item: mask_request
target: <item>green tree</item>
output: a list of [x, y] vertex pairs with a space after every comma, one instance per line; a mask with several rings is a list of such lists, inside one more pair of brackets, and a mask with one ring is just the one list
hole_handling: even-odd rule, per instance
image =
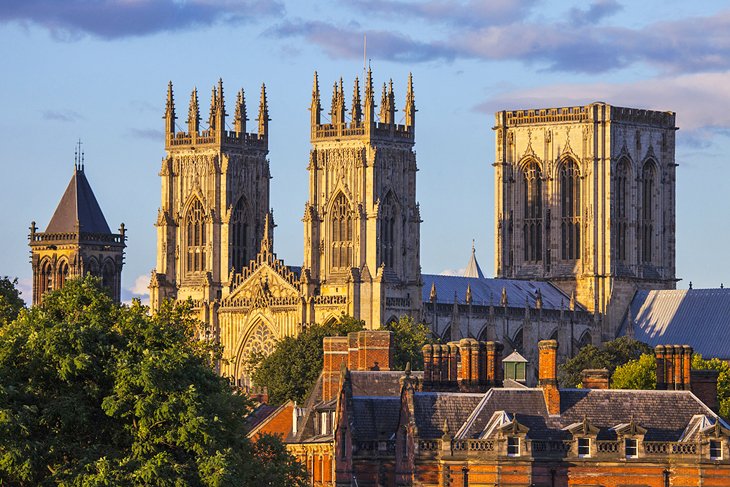
[[362, 330], [365, 322], [343, 315], [336, 323], [323, 325], [315, 324], [308, 327], [295, 337], [287, 336], [277, 342], [274, 350], [270, 355], [252, 354], [247, 363], [247, 367], [255, 385], [268, 388], [269, 400], [272, 404], [280, 404], [288, 400], [303, 402], [307, 394], [316, 381], [320, 374], [323, 366], [323, 339], [328, 336], [345, 336], [350, 332]]
[[412, 369], [417, 370], [423, 370], [423, 362], [422, 347], [426, 344], [432, 342], [430, 329], [423, 323], [416, 323], [412, 317], [403, 314], [398, 321], [387, 324], [384, 328], [394, 333], [394, 362], [391, 366], [391, 369], [398, 370], [404, 370], [407, 363], [411, 364]]
[[703, 359], [702, 354], [694, 354], [692, 360], [692, 369], [703, 370], [716, 370], [719, 372], [718, 379], [718, 386], [719, 414], [725, 418], [730, 418], [730, 364], [717, 358], [707, 359]]
[[616, 367], [611, 379], [611, 388], [618, 389], [656, 389], [657, 378], [656, 373], [656, 362], [653, 354], [643, 354], [637, 359]]
[[6, 276], [0, 279], [0, 326], [8, 323], [16, 319], [21, 309], [25, 308], [25, 303], [21, 297], [21, 293], [17, 288], [18, 278], [11, 279]]
[[267, 438], [261, 443], [251, 443], [246, 437], [245, 415], [250, 411], [250, 401], [235, 392], [228, 381], [215, 373], [212, 366], [221, 353], [215, 345], [195, 338], [199, 323], [191, 317], [189, 306], [166, 304], [154, 317], [138, 301], [128, 307], [115, 304], [102, 289], [98, 279], [68, 280], [63, 289], [46, 295], [43, 304], [20, 315], [17, 320], [0, 329], [0, 485], [154, 485], [167, 486], [270, 485], [303, 486], [305, 475], [300, 464], [285, 456], [276, 439]]
[[583, 370], [606, 368], [611, 375], [618, 366], [639, 358], [643, 354], [653, 354], [652, 348], [644, 343], [628, 337], [621, 337], [605, 343], [599, 347], [588, 345], [582, 348], [576, 356], [566, 361], [559, 369], [559, 380], [561, 387], [577, 387], [581, 382], [581, 374]]

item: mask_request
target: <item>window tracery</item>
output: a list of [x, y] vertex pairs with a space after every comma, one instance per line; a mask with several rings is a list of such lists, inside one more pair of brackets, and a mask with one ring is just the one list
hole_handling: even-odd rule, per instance
[[395, 233], [397, 208], [393, 195], [389, 192], [385, 199], [379, 207], [379, 211], [381, 230], [380, 238], [381, 250], [381, 258], [386, 267], [395, 267], [395, 257], [396, 237]]
[[580, 173], [577, 165], [574, 161], [570, 160], [563, 165], [560, 171], [561, 224], [561, 255], [563, 260], [575, 260], [580, 259], [581, 239], [581, 202]]
[[196, 199], [187, 211], [185, 218], [185, 227], [187, 235], [186, 241], [187, 245], [187, 272], [199, 272], [205, 270], [206, 262], [206, 234], [204, 209], [200, 201]]
[[64, 286], [66, 280], [67, 280], [69, 273], [69, 266], [67, 261], [63, 260], [58, 264], [57, 279], [57, 288], [60, 289]]
[[230, 247], [230, 252], [231, 266], [239, 271], [248, 265], [248, 261], [252, 258], [249, 254], [250, 224], [248, 207], [244, 197], [240, 197], [233, 210], [230, 221]]
[[641, 238], [642, 242], [641, 249], [641, 261], [644, 263], [652, 263], [653, 225], [653, 219], [654, 193], [656, 186], [656, 174], [655, 167], [652, 161], [647, 161], [644, 165], [642, 173], [642, 197], [641, 230]]
[[626, 262], [628, 258], [627, 254], [629, 198], [629, 167], [627, 159], [624, 159], [618, 162], [615, 184], [615, 213], [614, 217], [616, 236], [616, 256], [618, 261], [622, 262]]
[[353, 220], [347, 199], [343, 194], [339, 194], [336, 199], [331, 209], [332, 241], [331, 267], [335, 268], [348, 268], [352, 266], [353, 243]]
[[542, 261], [542, 176], [540, 168], [536, 161], [533, 160], [528, 163], [523, 173], [524, 223], [523, 231], [524, 247], [524, 260], [534, 262]]

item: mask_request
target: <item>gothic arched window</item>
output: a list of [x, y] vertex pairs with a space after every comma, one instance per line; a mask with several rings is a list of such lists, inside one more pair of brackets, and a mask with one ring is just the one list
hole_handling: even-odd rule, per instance
[[396, 229], [396, 219], [397, 207], [392, 193], [389, 193], [379, 207], [379, 211], [381, 230], [380, 236], [381, 254], [381, 260], [387, 267], [395, 267]]
[[185, 227], [187, 235], [186, 241], [187, 245], [187, 272], [197, 272], [205, 270], [206, 264], [206, 230], [204, 210], [201, 202], [196, 199], [189, 207], [185, 217]]
[[50, 261], [46, 260], [41, 266], [40, 281], [40, 287], [39, 291], [41, 296], [47, 292], [53, 290], [53, 267]]
[[69, 266], [67, 260], [63, 260], [58, 264], [57, 275], [57, 288], [60, 289], [63, 287], [69, 275]]
[[249, 248], [251, 235], [250, 234], [251, 228], [249, 220], [250, 216], [245, 199], [241, 197], [234, 208], [231, 216], [229, 229], [230, 251], [230, 265], [238, 271], [247, 266], [252, 257], [249, 253]]
[[530, 161], [525, 167], [523, 175], [524, 219], [523, 235], [524, 247], [524, 260], [536, 262], [542, 260], [542, 177], [540, 168], [536, 161]]
[[96, 258], [92, 257], [90, 257], [88, 261], [87, 272], [87, 273], [93, 275], [91, 276], [99, 277], [100, 273], [99, 264]]
[[114, 262], [110, 259], [107, 259], [104, 263], [102, 271], [102, 285], [111, 292], [114, 297], [115, 294], [116, 274]]
[[514, 350], [520, 354], [524, 354], [523, 331], [521, 327], [518, 332], [515, 335], [512, 341], [513, 346]]
[[654, 192], [656, 188], [656, 171], [653, 161], [647, 161], [644, 165], [642, 172], [642, 199], [641, 222], [641, 261], [644, 263], [652, 263], [653, 228], [654, 212]]
[[617, 166], [615, 182], [615, 201], [614, 212], [616, 255], [618, 261], [625, 262], [627, 259], [627, 253], [629, 201], [629, 184], [630, 179], [629, 174], [629, 164], [626, 159], [622, 159]]
[[353, 220], [348, 201], [343, 194], [339, 194], [335, 200], [330, 212], [331, 216], [332, 235], [331, 264], [333, 268], [348, 268], [352, 266], [352, 262], [353, 246], [352, 242], [353, 236]]
[[580, 210], [581, 202], [580, 173], [577, 165], [574, 161], [570, 160], [565, 162], [560, 171], [561, 224], [561, 255], [563, 260], [575, 260], [580, 259], [581, 251], [581, 225]]

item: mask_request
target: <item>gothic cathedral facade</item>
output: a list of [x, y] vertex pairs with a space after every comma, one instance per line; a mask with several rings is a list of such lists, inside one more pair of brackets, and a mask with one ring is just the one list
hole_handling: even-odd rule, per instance
[[496, 116], [495, 203], [495, 269], [497, 277], [548, 280], [576, 298], [577, 302], [601, 319], [601, 340], [613, 339], [636, 289], [673, 289], [675, 285], [675, 113], [616, 107], [598, 102], [587, 106], [498, 112]]
[[351, 105], [347, 110], [342, 79], [334, 86], [329, 121], [322, 123], [320, 93], [316, 73], [311, 102], [311, 149], [309, 161], [309, 195], [304, 214], [304, 267], [287, 267], [273, 252], [273, 218], [269, 209], [268, 114], [266, 95], [262, 88], [257, 133], [246, 133], [246, 103], [241, 90], [237, 97], [233, 131], [226, 131], [222, 81], [213, 89], [208, 130], [200, 131], [197, 93], [193, 91], [189, 107], [187, 131], [176, 131], [172, 84], [168, 88], [165, 120], [167, 153], [161, 164], [162, 202], [157, 221], [157, 264], [150, 283], [152, 309], [157, 309], [164, 299], [192, 299], [208, 329], [225, 347], [221, 373], [246, 382], [245, 359], [252, 351], [269, 352], [277, 338], [299, 333], [306, 324], [334, 320], [345, 314], [364, 320], [368, 327], [377, 327], [406, 313], [418, 317], [422, 306], [419, 246], [420, 213], [416, 200], [415, 107], [412, 80], [408, 80], [403, 124], [396, 123], [393, 84], [384, 85], [377, 119], [372, 76], [368, 71], [363, 93], [356, 78]]

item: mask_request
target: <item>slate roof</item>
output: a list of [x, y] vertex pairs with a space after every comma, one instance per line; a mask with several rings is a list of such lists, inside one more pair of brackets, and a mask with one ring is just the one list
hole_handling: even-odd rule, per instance
[[518, 422], [529, 428], [528, 436], [533, 439], [569, 439], [571, 434], [563, 429], [586, 418], [590, 424], [599, 428], [598, 439], [616, 439], [616, 434], [612, 428], [623, 423], [628, 423], [633, 419], [639, 426], [648, 429], [644, 439], [648, 441], [679, 441], [688, 425], [699, 415], [717, 420], [717, 416], [689, 391], [566, 389], [560, 391], [561, 405], [561, 414], [557, 416], [548, 416], [542, 390], [538, 388], [523, 389], [492, 389], [486, 393], [458, 433], [459, 438], [479, 438], [495, 412], [502, 411], [515, 415]]
[[354, 427], [353, 436], [356, 439], [369, 440], [386, 440], [392, 438], [397, 429], [398, 425], [400, 410], [400, 396], [396, 397], [353, 397], [353, 409]]
[[[111, 234], [109, 227], [82, 168], [76, 168], [70, 181], [45, 231], [47, 233], [73, 233], [78, 232], [90, 233]], [[77, 231], [77, 221], [79, 226]]]
[[444, 421], [448, 424], [449, 431], [452, 435], [459, 429], [482, 399], [483, 394], [479, 393], [418, 392], [414, 396], [414, 415], [420, 438], [442, 438]]
[[[404, 375], [404, 371], [350, 371], [352, 390], [353, 396], [400, 396], [400, 380]], [[411, 375], [421, 380], [423, 379], [423, 371], [414, 371]]]
[[[548, 282], [542, 281], [494, 278], [480, 278], [427, 274], [422, 274], [423, 283], [422, 298], [424, 302], [430, 302], [430, 293], [433, 284], [435, 284], [437, 296], [437, 303], [453, 304], [455, 292], [459, 303], [465, 303], [467, 285], [471, 287], [472, 297], [472, 303], [476, 305], [491, 305], [499, 307], [503, 288], [506, 290], [509, 307], [525, 307], [526, 298], [531, 308], [535, 308], [536, 293], [539, 288], [543, 302], [543, 309], [551, 309], [558, 310], [562, 308], [567, 309], [571, 298], [565, 294], [558, 288]], [[584, 310], [577, 303], [575, 309]]]
[[668, 290], [638, 291], [631, 302], [628, 316], [618, 334], [623, 335], [628, 334], [629, 318], [632, 322], [634, 338], [652, 346], [661, 345], [687, 344], [693, 347], [695, 351], [707, 358], [717, 357], [725, 360], [730, 359], [730, 289], [691, 289], [689, 290]]

